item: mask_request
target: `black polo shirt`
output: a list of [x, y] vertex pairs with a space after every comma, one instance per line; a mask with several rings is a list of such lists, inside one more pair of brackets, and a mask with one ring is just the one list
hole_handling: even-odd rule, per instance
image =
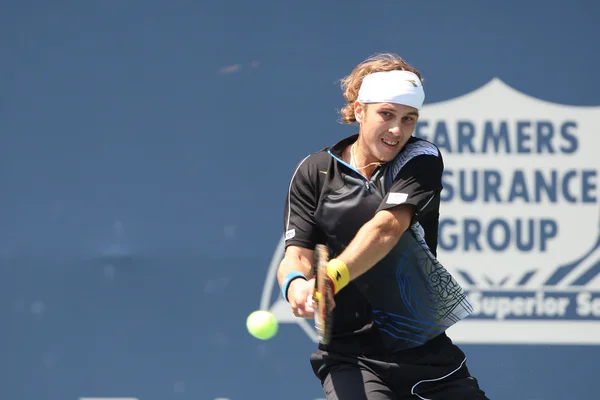
[[412, 136], [395, 159], [377, 168], [368, 180], [340, 158], [343, 150], [357, 139], [356, 134], [330, 147], [310, 155], [300, 162], [291, 179], [285, 207], [284, 224], [286, 247], [292, 245], [313, 249], [317, 243], [327, 243], [333, 258], [340, 254], [355, 236], [358, 230], [380, 210], [390, 209], [401, 204], [412, 204], [416, 209], [414, 219], [395, 247], [375, 266], [353, 281], [336, 295], [332, 340], [325, 350], [359, 353], [378, 353], [400, 350], [417, 346], [444, 332], [447, 328], [473, 311], [462, 289], [449, 273], [436, 259], [440, 196], [442, 185], [443, 160], [438, 148], [427, 141]]

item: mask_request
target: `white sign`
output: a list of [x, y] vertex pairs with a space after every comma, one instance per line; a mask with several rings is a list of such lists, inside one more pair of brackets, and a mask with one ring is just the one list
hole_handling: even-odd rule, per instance
[[[472, 315], [449, 329], [448, 333], [456, 343], [600, 344], [600, 153], [600, 107], [580, 107], [549, 103], [520, 93], [496, 78], [486, 85], [466, 95], [447, 101], [424, 106], [414, 135], [435, 143], [441, 150], [445, 165], [439, 233], [438, 259], [455, 277], [467, 292], [475, 311]], [[282, 323], [296, 323], [315, 341], [316, 337], [311, 321], [294, 318], [282, 296], [273, 304], [269, 304], [274, 289], [279, 290], [275, 277], [277, 266], [283, 255], [283, 237], [274, 255], [265, 284], [261, 308], [271, 309]]]

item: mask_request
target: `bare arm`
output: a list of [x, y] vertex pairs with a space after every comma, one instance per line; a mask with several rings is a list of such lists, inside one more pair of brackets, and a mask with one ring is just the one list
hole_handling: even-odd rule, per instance
[[[443, 162], [435, 145], [420, 141], [412, 144], [413, 150], [419, 153], [401, 166], [389, 190], [373, 218], [362, 226], [346, 249], [335, 259], [328, 263], [328, 274], [332, 281], [336, 293], [352, 280], [368, 271], [391, 251], [398, 242], [403, 233], [409, 228], [412, 221], [417, 212], [421, 218], [431, 211], [428, 207], [443, 188], [442, 182]], [[408, 197], [400, 204], [389, 196], [403, 192]]]
[[[312, 274], [312, 264], [313, 250], [291, 245], [287, 249], [284, 257], [279, 266], [277, 273], [277, 278], [281, 289], [287, 293], [283, 296], [287, 298], [292, 311], [297, 317], [312, 318], [314, 311], [307, 301], [311, 290], [314, 284], [306, 280], [301, 277], [303, 275], [306, 279], [310, 279]], [[295, 274], [301, 273], [300, 277], [297, 276], [291, 280], [288, 279], [287, 289], [284, 288], [286, 279], [290, 273]]]
[[312, 274], [312, 268], [313, 250], [308, 249], [297, 246], [289, 246], [286, 250], [284, 257], [279, 266], [277, 272], [277, 277], [280, 288], [287, 274], [293, 271], [301, 272], [308, 279], [310, 279]]
[[[391, 209], [378, 211], [373, 218], [362, 226], [348, 246], [336, 259], [344, 263], [350, 276], [346, 276], [347, 281], [352, 280], [365, 273], [390, 252], [410, 225], [415, 209], [413, 205], [402, 205]], [[336, 286], [336, 292], [338, 286], [334, 279], [337, 274], [328, 271]], [[344, 282], [342, 287], [348, 283]]]

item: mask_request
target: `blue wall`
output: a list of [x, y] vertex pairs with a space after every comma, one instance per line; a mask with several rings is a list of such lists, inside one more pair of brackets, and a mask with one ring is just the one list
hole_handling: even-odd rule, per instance
[[[282, 325], [278, 337], [259, 343], [245, 332], [245, 317], [258, 307], [267, 269], [282, 232], [282, 206], [291, 172], [302, 157], [354, 131], [336, 122], [336, 110], [343, 104], [338, 80], [367, 55], [386, 50], [399, 53], [424, 73], [428, 103], [441, 102], [471, 92], [497, 77], [530, 96], [573, 106], [600, 106], [598, 3], [590, 1], [486, 2], [453, 1], [424, 4], [400, 1], [290, 2], [245, 1], [151, 2], [23, 2], [4, 5], [0, 17], [0, 294], [0, 400], [75, 399], [82, 397], [135, 397], [142, 400], [193, 399], [313, 399], [323, 396], [307, 360], [315, 345], [295, 325]], [[600, 347], [571, 345], [464, 345], [472, 370], [492, 399], [539, 400], [595, 399], [594, 382]]]

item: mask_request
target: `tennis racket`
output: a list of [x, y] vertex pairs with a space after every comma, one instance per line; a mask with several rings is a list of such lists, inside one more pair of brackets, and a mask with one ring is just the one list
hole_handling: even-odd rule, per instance
[[325, 245], [319, 244], [315, 246], [314, 257], [313, 271], [315, 279], [315, 285], [312, 298], [315, 311], [314, 315], [315, 325], [319, 342], [324, 345], [328, 344], [331, 338], [332, 326], [332, 318], [333, 310], [332, 306], [333, 296], [333, 290], [331, 281], [327, 274], [327, 264], [329, 260], [329, 253], [328, 249]]

